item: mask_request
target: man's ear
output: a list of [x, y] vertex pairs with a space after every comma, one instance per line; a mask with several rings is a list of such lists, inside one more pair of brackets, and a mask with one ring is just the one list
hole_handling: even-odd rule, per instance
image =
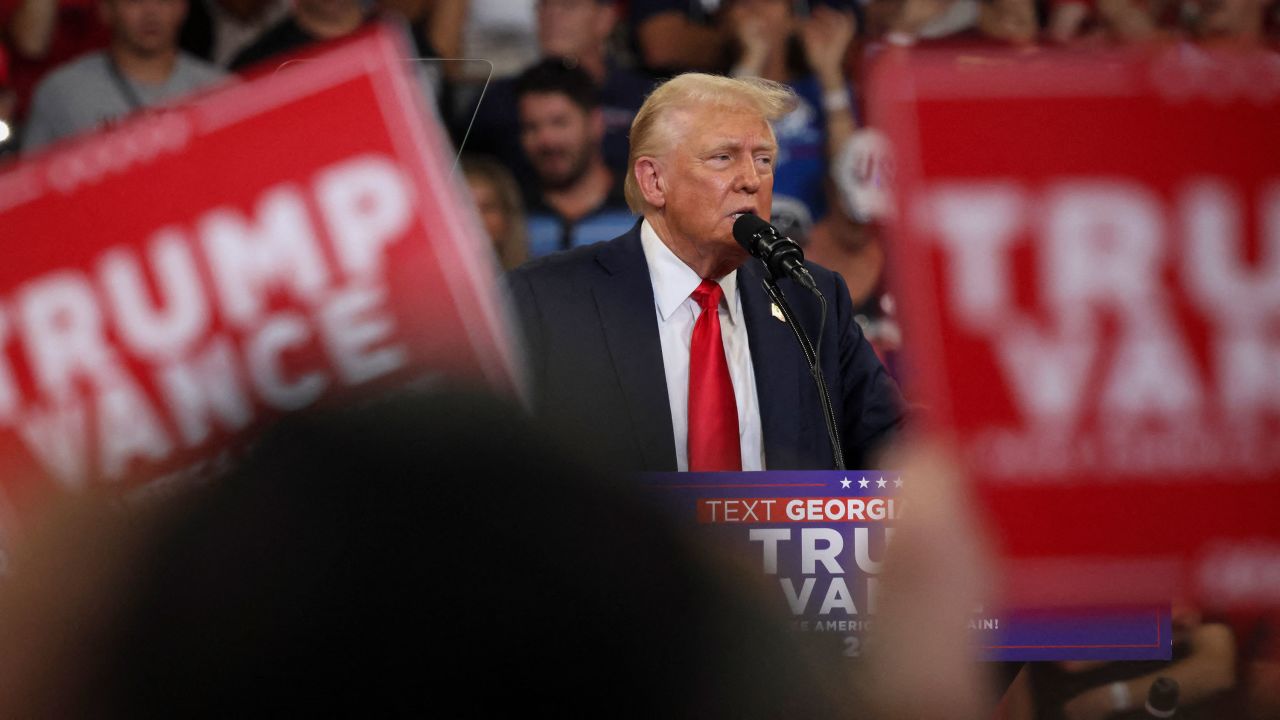
[[655, 158], [643, 156], [636, 160], [634, 170], [636, 180], [642, 195], [648, 204], [656, 208], [661, 208], [665, 206], [666, 185], [661, 166]]

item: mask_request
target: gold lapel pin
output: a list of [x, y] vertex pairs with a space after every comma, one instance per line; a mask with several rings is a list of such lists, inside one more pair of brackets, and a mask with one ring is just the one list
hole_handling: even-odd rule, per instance
[[771, 313], [773, 317], [782, 322], [786, 323], [786, 318], [777, 304], [771, 304]]

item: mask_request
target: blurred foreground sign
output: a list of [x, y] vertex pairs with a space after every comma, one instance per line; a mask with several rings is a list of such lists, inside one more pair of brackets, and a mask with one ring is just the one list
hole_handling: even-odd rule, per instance
[[274, 416], [402, 384], [439, 378], [506, 389], [514, 388], [513, 363], [494, 292], [494, 276], [483, 237], [447, 177], [451, 151], [404, 70], [397, 38], [381, 29], [277, 74], [222, 89], [179, 108], [139, 117], [108, 131], [69, 143], [0, 173], [0, 343], [0, 487], [10, 519], [50, 492], [112, 482], [145, 487], [194, 471]]
[[890, 132], [897, 153], [899, 219], [895, 240], [915, 387], [932, 410], [931, 423], [958, 441], [1003, 551], [1012, 603], [1158, 601], [1186, 591], [1211, 606], [1280, 605], [1280, 132], [1280, 57], [1270, 54], [1211, 55], [1182, 46], [1143, 56], [918, 54], [884, 59], [872, 103], [877, 124]]

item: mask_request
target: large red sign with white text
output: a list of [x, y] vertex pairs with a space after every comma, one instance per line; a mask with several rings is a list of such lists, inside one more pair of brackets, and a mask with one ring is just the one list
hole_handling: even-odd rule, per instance
[[477, 222], [448, 176], [453, 153], [403, 68], [401, 48], [393, 34], [379, 29], [307, 63], [213, 92], [178, 108], [142, 116], [105, 132], [67, 143], [0, 173], [0, 344], [0, 488], [10, 519], [50, 492], [108, 483], [143, 487], [194, 472], [271, 417], [410, 383], [449, 381], [514, 390], [515, 368], [494, 286], [494, 269]]
[[1188, 47], [1171, 47], [1136, 55], [925, 53], [884, 58], [872, 106], [878, 125], [890, 132], [897, 154], [896, 269], [902, 290], [913, 386], [929, 407], [932, 427], [956, 439], [1007, 561], [1006, 573], [1015, 602], [1165, 600], [1180, 592], [1225, 605], [1280, 604], [1280, 132], [1280, 57], [1270, 53], [1211, 54]]

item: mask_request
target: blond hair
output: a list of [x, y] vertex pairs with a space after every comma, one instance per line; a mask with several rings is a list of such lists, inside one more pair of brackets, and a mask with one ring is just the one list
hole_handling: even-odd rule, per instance
[[670, 125], [670, 116], [678, 111], [701, 105], [709, 105], [727, 108], [750, 108], [771, 123], [793, 110], [797, 102], [795, 93], [783, 84], [759, 78], [737, 78], [701, 73], [686, 73], [677, 76], [659, 86], [648, 96], [632, 122], [627, 173], [624, 184], [625, 199], [630, 209], [640, 215], [648, 207], [635, 176], [635, 165], [639, 157], [661, 155], [668, 151], [675, 142]]
[[522, 198], [517, 182], [507, 167], [495, 159], [485, 156], [464, 156], [460, 159], [461, 169], [467, 179], [487, 183], [493, 188], [508, 222], [507, 232], [501, 237], [492, 239], [495, 251], [504, 270], [510, 270], [524, 263], [528, 254], [526, 219]]

